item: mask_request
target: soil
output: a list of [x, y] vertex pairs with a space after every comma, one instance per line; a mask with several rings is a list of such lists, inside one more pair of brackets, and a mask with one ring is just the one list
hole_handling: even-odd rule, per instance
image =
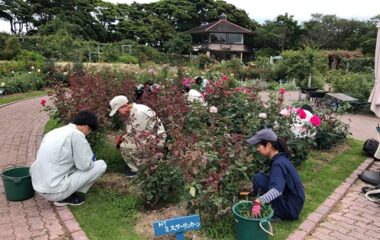
[[133, 186], [130, 179], [126, 178], [124, 174], [120, 173], [107, 173], [106, 175], [105, 173], [101, 179], [97, 181], [97, 185], [101, 187], [101, 188], [108, 189], [115, 191], [122, 194], [127, 194], [133, 191], [133, 189], [132, 191]]

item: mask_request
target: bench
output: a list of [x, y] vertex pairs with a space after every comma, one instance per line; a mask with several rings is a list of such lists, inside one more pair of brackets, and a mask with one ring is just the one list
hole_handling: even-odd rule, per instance
[[326, 93], [326, 95], [328, 98], [328, 102], [330, 105], [334, 110], [335, 111], [337, 111], [340, 105], [345, 102], [349, 102], [350, 103], [358, 101], [359, 100], [343, 93]]

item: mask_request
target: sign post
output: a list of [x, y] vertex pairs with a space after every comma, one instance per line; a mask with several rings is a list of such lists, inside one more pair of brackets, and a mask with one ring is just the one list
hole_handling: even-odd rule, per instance
[[171, 234], [175, 234], [176, 238], [176, 240], [185, 240], [184, 233], [187, 231], [195, 230], [199, 230], [201, 227], [200, 216], [198, 215], [190, 215], [192, 216], [177, 217], [165, 220], [157, 221], [153, 223], [154, 232], [155, 236], [158, 236]]

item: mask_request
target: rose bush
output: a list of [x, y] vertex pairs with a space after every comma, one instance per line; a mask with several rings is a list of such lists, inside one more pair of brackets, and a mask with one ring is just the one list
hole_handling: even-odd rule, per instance
[[[306, 160], [310, 148], [314, 147], [314, 140], [310, 137], [316, 132], [317, 139], [339, 125], [324, 126], [332, 120], [321, 112], [304, 131], [311, 132], [298, 139], [290, 130], [296, 119], [296, 109], [283, 110], [284, 92], [273, 92], [268, 102], [264, 104], [258, 94], [258, 89], [254, 85], [246, 86], [238, 83], [235, 79], [222, 74], [209, 73], [214, 75], [214, 79], [209, 82], [203, 95], [209, 106], [204, 107], [196, 103], [188, 104], [185, 97], [181, 91], [184, 83], [190, 87], [196, 84], [193, 79], [185, 75], [183, 69], [178, 69], [177, 73], [172, 74], [166, 73], [167, 81], [161, 81], [158, 89], [144, 96], [140, 101], [153, 109], [164, 124], [168, 136], [165, 151], [161, 152], [155, 145], [155, 141], [149, 141], [143, 152], [150, 155], [150, 161], [142, 167], [134, 183], [140, 186], [142, 199], [150, 207], [154, 208], [176, 200], [187, 199], [189, 211], [201, 212], [203, 221], [215, 220], [228, 213], [241, 187], [250, 183], [252, 175], [259, 170], [266, 170], [268, 166], [267, 160], [260, 157], [253, 146], [247, 146], [246, 139], [263, 127], [272, 128], [278, 135], [286, 140], [292, 153], [291, 160], [297, 165]], [[118, 117], [109, 118], [109, 101], [116, 95], [125, 94], [132, 100], [137, 82], [126, 72], [124, 78], [116, 77], [110, 72], [91, 74], [81, 72], [68, 76], [68, 87], [59, 84], [55, 89], [53, 97], [57, 117], [67, 122], [78, 110], [90, 109], [98, 114], [101, 129], [112, 130]], [[344, 135], [344, 129], [338, 129], [342, 140]], [[333, 121], [338, 124], [338, 120]]]

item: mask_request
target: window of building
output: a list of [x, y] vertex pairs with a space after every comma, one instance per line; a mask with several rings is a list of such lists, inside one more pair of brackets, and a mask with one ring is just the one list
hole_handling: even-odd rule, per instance
[[211, 43], [216, 43], [233, 44], [243, 44], [243, 34], [235, 33], [211, 33]]

